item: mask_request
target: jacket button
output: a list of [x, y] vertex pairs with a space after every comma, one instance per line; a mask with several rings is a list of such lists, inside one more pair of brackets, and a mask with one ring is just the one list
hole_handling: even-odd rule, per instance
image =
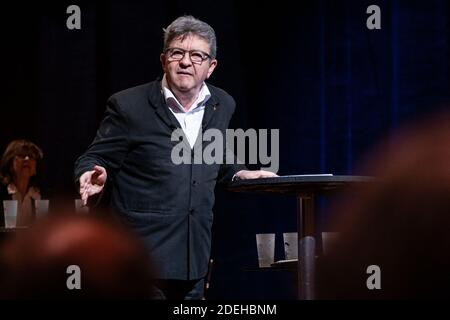
[[197, 185], [197, 181], [195, 180], [194, 179], [192, 183], [195, 187]]
[[194, 212], [194, 209], [192, 208], [189, 209], [189, 213], [191, 216]]

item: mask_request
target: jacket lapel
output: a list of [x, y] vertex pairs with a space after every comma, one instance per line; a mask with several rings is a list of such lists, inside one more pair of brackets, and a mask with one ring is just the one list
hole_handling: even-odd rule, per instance
[[175, 130], [177, 128], [181, 128], [181, 127], [177, 120], [169, 110], [164, 99], [164, 97], [161, 91], [161, 81], [155, 81], [149, 89], [149, 100], [151, 105], [155, 110], [155, 111], [158, 116], [171, 130]]
[[150, 105], [154, 108], [157, 115], [168, 127], [172, 134], [176, 129], [180, 129], [182, 136], [182, 142], [186, 145], [187, 150], [191, 150], [188, 140], [178, 121], [175, 117], [170, 111], [166, 104], [162, 90], [161, 85], [161, 81], [155, 81], [149, 89], [149, 97]]
[[[151, 105], [155, 110], [155, 111], [158, 116], [172, 131], [178, 128], [181, 129], [181, 127], [179, 123], [175, 117], [168, 108], [164, 99], [164, 96], [161, 91], [161, 81], [156, 81], [149, 87], [149, 100]], [[214, 94], [211, 94], [211, 96], [205, 104], [205, 109], [199, 134], [195, 143], [195, 145], [202, 143], [201, 138], [202, 134], [208, 127], [208, 125], [216, 112], [217, 112], [219, 105], [218, 101]], [[182, 130], [183, 136], [183, 141], [190, 147], [186, 137]]]
[[202, 121], [202, 124], [199, 130], [199, 133], [197, 137], [196, 141], [194, 145], [194, 149], [196, 150], [200, 149], [201, 150], [204, 148], [198, 148], [198, 144], [203, 145], [203, 139], [202, 141], [203, 134], [207, 129], [211, 119], [212, 119], [216, 112], [217, 112], [219, 103], [217, 99], [212, 93], [211, 96], [205, 104], [205, 109]]
[[216, 112], [217, 112], [219, 105], [218, 101], [215, 95], [211, 94], [211, 96], [205, 105], [205, 110], [204, 115], [202, 121], [202, 131], [206, 130], [210, 121]]

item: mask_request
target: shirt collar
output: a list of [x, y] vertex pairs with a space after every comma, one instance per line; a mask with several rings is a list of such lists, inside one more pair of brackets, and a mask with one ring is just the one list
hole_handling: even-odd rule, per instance
[[195, 109], [205, 104], [211, 96], [210, 92], [207, 85], [203, 82], [197, 98], [194, 102], [191, 108], [186, 112], [181, 104], [170, 89], [167, 82], [166, 78], [166, 74], [164, 74], [161, 84], [162, 88], [162, 92], [164, 96], [166, 103], [171, 107], [175, 105], [181, 112], [186, 113], [190, 112]]
[[[27, 193], [31, 198], [35, 200], [39, 200], [40, 194], [39, 189], [33, 186], [34, 187], [29, 188], [28, 192]], [[7, 190], [9, 195], [13, 195], [19, 192], [17, 188], [14, 183], [10, 183], [9, 185], [8, 183]]]

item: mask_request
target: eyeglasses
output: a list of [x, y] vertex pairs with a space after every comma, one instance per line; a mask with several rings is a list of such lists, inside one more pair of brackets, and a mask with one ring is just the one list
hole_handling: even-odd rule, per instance
[[30, 160], [36, 160], [36, 156], [31, 154], [17, 154], [16, 157], [21, 160], [25, 160], [27, 158]]
[[186, 50], [179, 48], [168, 48], [164, 53], [168, 55], [168, 59], [172, 61], [178, 61], [183, 59], [187, 51], [189, 53], [190, 61], [191, 59], [192, 63], [198, 64], [202, 64], [203, 60], [211, 59], [210, 55], [200, 50]]

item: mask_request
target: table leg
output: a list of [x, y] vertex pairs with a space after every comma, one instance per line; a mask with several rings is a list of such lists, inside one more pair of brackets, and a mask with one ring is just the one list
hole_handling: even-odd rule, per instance
[[298, 196], [297, 201], [297, 219], [298, 241], [298, 298], [301, 300], [314, 300], [315, 267], [315, 249], [314, 226], [314, 194], [303, 194]]

